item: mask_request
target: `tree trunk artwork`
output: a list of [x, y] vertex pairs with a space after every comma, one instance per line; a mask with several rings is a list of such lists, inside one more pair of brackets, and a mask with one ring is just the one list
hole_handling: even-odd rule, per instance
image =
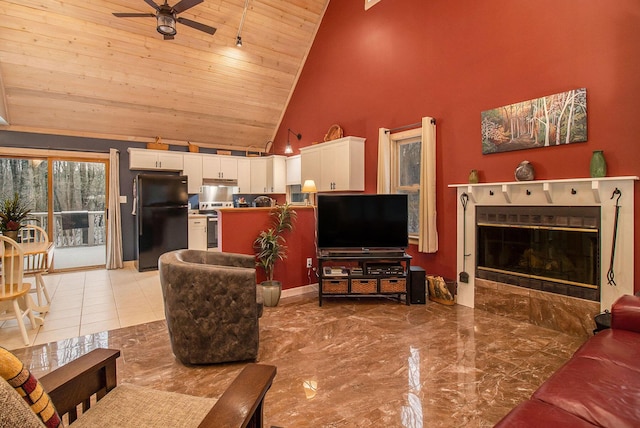
[[565, 92], [505, 106], [481, 112], [482, 149], [484, 154], [560, 145], [587, 141], [587, 116], [586, 87]]

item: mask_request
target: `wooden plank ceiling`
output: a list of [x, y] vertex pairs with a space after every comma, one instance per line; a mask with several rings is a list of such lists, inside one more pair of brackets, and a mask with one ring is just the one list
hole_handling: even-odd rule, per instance
[[261, 147], [274, 136], [329, 0], [250, 0], [242, 31], [243, 48], [235, 47], [235, 41], [246, 0], [207, 0], [177, 15], [218, 29], [213, 36], [178, 23], [175, 40], [165, 40], [156, 30], [156, 21], [154, 17], [116, 18], [111, 12], [155, 13], [154, 9], [142, 0], [1, 0], [0, 9], [0, 97], [4, 91], [4, 117], [10, 123], [0, 129], [153, 142], [157, 136], [172, 144], [194, 143], [206, 147], [243, 149]]

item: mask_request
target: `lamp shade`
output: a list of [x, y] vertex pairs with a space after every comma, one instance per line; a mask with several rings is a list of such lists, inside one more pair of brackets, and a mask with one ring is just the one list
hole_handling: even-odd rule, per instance
[[304, 193], [313, 193], [317, 192], [316, 184], [315, 184], [314, 180], [305, 180], [301, 190]]

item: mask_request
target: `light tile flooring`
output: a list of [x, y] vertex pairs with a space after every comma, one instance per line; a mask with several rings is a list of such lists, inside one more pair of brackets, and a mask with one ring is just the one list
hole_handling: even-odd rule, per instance
[[[25, 321], [31, 346], [144, 323], [164, 319], [164, 311], [162, 295], [157, 271], [138, 272], [131, 264], [124, 269], [112, 270], [93, 270], [44, 275], [44, 279], [52, 299], [49, 312], [44, 315], [44, 325], [32, 330], [28, 320]], [[8, 349], [16, 349], [25, 347], [15, 320], [0, 322], [0, 345]]]

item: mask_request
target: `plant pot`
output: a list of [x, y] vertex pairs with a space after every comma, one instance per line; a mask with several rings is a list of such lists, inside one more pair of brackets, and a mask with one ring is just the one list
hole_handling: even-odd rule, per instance
[[[10, 230], [8, 230], [3, 232], [3, 235], [17, 242], [18, 242], [18, 231]], [[7, 243], [5, 243], [5, 247], [8, 247]]]
[[263, 300], [264, 306], [270, 307], [274, 307], [278, 304], [281, 294], [281, 281], [264, 281], [260, 284], [263, 288]]

